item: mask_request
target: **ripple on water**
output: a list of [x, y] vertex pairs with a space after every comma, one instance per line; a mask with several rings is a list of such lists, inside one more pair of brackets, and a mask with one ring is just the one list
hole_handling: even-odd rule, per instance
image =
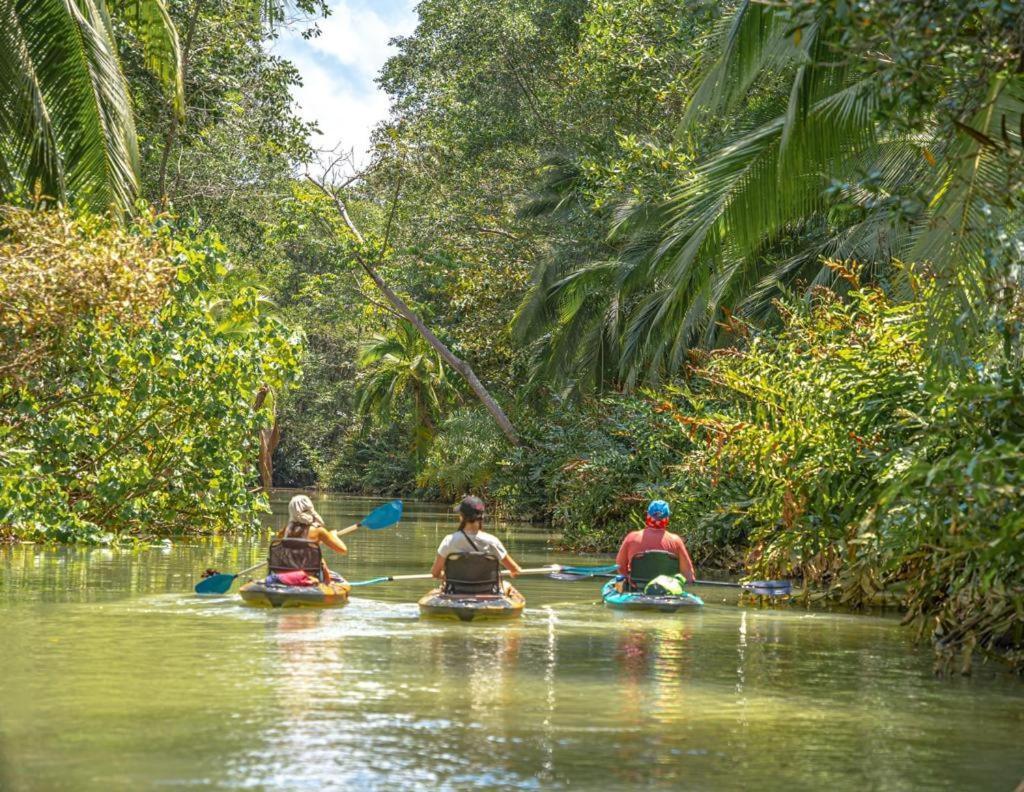
[[[348, 605], [330, 610], [244, 607], [237, 594], [200, 599], [190, 591], [203, 568], [245, 569], [264, 554], [264, 536], [257, 541], [219, 539], [137, 551], [25, 548], [0, 550], [0, 702], [0, 788], [99, 790], [166, 786], [282, 790], [328, 787], [448, 789], [482, 788], [805, 789], [1012, 789], [1024, 774], [1024, 685], [983, 666], [973, 678], [938, 682], [930, 676], [930, 658], [893, 619], [780, 608], [736, 608], [734, 599], [714, 594], [702, 610], [673, 615], [617, 613], [600, 605], [600, 580], [572, 584], [527, 577], [516, 583], [529, 600], [524, 618], [505, 624], [420, 620], [416, 602], [430, 584], [396, 582], [357, 590]], [[350, 556], [337, 566], [351, 580], [422, 571], [451, 523], [446, 510], [411, 504], [399, 532], [353, 533]], [[570, 559], [550, 553], [542, 533], [497, 527], [524, 566]], [[348, 525], [377, 503], [329, 498], [317, 505], [331, 525]]]

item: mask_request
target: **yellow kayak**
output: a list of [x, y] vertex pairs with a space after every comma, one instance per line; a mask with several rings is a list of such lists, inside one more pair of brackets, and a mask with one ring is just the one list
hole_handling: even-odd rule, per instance
[[336, 580], [326, 584], [320, 583], [314, 586], [288, 586], [276, 584], [267, 585], [263, 580], [247, 582], [240, 589], [239, 593], [246, 604], [267, 607], [331, 607], [345, 605], [348, 601], [351, 588], [348, 582]]
[[420, 616], [429, 617], [456, 618], [462, 621], [471, 621], [477, 619], [503, 619], [519, 617], [522, 613], [525, 605], [525, 599], [515, 588], [508, 586], [504, 594], [447, 594], [438, 589], [431, 590], [419, 600]]

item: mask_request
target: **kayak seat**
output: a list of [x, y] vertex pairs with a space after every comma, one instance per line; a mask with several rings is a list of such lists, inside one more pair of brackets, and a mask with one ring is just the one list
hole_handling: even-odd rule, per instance
[[633, 556], [630, 565], [628, 580], [631, 589], [643, 589], [646, 584], [660, 575], [673, 576], [679, 572], [679, 560], [677, 555], [666, 551], [658, 550], [651, 550]]
[[445, 560], [445, 577], [442, 591], [447, 594], [501, 594], [501, 587], [498, 560], [490, 555], [482, 553], [458, 553], [448, 555]]
[[268, 568], [270, 573], [274, 573], [301, 570], [323, 582], [322, 567], [322, 552], [319, 543], [303, 538], [286, 537], [273, 539], [270, 544], [268, 554]]

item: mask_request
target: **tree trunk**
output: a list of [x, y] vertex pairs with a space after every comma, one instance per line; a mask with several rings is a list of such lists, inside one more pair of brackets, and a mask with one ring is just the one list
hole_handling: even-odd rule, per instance
[[[478, 378], [468, 363], [456, 356], [426, 325], [398, 295], [390, 288], [370, 262], [357, 250], [355, 255], [358, 262], [393, 308], [413, 325], [420, 334], [441, 356], [450, 365], [462, 376], [479, 400], [485, 407], [510, 443], [518, 447], [521, 442], [511, 422], [501, 407]], [[365, 239], [352, 221], [342, 200], [336, 192], [307, 174], [307, 179], [333, 201], [340, 216], [361, 247], [366, 245]]]
[[[167, 204], [166, 185], [166, 175], [170, 153], [175, 142], [179, 128], [179, 119], [177, 113], [172, 111], [171, 120], [165, 139], [160, 162], [158, 181], [158, 198], [163, 205]], [[189, 57], [201, 7], [203, 0], [195, 0], [188, 23], [181, 54], [181, 74], [183, 89], [187, 77]], [[183, 115], [187, 109], [187, 98], [182, 111]]]
[[273, 425], [270, 429], [261, 429], [259, 436], [260, 443], [259, 462], [259, 469], [262, 487], [265, 492], [269, 492], [273, 486], [273, 473], [272, 456], [280, 441], [280, 428], [276, 418]]
[[520, 445], [520, 440], [510, 420], [476, 375], [469, 364], [458, 357], [440, 340], [412, 310], [386, 283], [373, 266], [364, 261], [360, 261], [362, 266], [391, 305], [416, 328], [421, 335], [441, 356], [449, 364], [463, 377], [479, 400], [485, 407], [508, 440], [514, 445]]
[[[269, 492], [273, 486], [273, 473], [272, 456], [280, 441], [280, 428], [276, 416], [276, 411], [271, 428], [263, 428], [259, 430], [259, 440], [260, 446], [259, 450], [258, 465], [261, 481], [261, 485], [264, 492]], [[254, 403], [254, 411], [261, 410], [271, 389], [264, 385], [257, 393]]]

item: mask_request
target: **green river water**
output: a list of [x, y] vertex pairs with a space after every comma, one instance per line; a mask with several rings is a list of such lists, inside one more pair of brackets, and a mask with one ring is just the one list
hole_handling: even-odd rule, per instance
[[[933, 679], [930, 652], [893, 618], [786, 609], [738, 608], [728, 590], [701, 589], [706, 608], [673, 615], [616, 613], [598, 604], [600, 583], [523, 578], [518, 585], [527, 598], [527, 612], [517, 623], [464, 623], [420, 619], [415, 600], [431, 586], [421, 581], [362, 587], [344, 608], [269, 610], [242, 607], [236, 593], [211, 600], [194, 597], [190, 589], [206, 566], [234, 572], [261, 559], [267, 537], [186, 541], [138, 550], [17, 546], [0, 550], [0, 790], [243, 789], [557, 789], [561, 788], [819, 790], [1015, 789], [1024, 777], [1024, 683], [981, 664], [972, 678]], [[350, 580], [427, 570], [441, 536], [453, 529], [453, 515], [440, 505], [406, 503], [406, 516], [397, 528], [349, 536], [350, 557], [329, 561]], [[571, 559], [549, 549], [540, 530], [492, 524], [524, 567]], [[349, 525], [379, 502], [336, 497], [316, 500], [331, 527]], [[288, 494], [280, 494], [266, 525], [280, 527]]]

